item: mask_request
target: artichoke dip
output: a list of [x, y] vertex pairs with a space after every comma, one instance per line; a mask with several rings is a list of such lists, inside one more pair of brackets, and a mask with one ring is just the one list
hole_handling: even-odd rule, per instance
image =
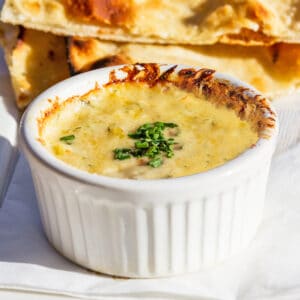
[[142, 81], [130, 82], [123, 81], [111, 83], [101, 88], [97, 87], [84, 95], [70, 98], [58, 105], [53, 105], [53, 109], [40, 119], [40, 140], [48, 150], [54, 154], [57, 158], [74, 167], [85, 171], [111, 177], [141, 179], [171, 178], [189, 175], [205, 171], [221, 165], [234, 158], [256, 143], [258, 139], [258, 133], [247, 120], [242, 120], [233, 109], [229, 108], [225, 105], [217, 105], [212, 101], [208, 101], [207, 96], [203, 94], [197, 95], [170, 83], [157, 82], [154, 86]]

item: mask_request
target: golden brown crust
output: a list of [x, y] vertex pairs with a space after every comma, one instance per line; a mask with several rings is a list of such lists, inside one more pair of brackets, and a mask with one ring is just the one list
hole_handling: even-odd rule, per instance
[[260, 137], [269, 138], [269, 130], [275, 127], [275, 114], [270, 108], [268, 101], [261, 95], [255, 94], [248, 88], [233, 85], [229, 81], [217, 79], [214, 75], [215, 71], [208, 69], [194, 69], [192, 68], [180, 70], [174, 78], [174, 73], [176, 66], [172, 67], [162, 74], [158, 64], [135, 64], [124, 67], [120, 69], [127, 74], [122, 80], [117, 78], [115, 71], [110, 72], [110, 82], [106, 85], [123, 82], [145, 82], [151, 87], [159, 83], [161, 84], [170, 83], [189, 92], [192, 92], [196, 95], [205, 95], [210, 102], [233, 109], [240, 118], [251, 123], [253, 129], [258, 132]]
[[[109, 81], [103, 87], [115, 84], [126, 83], [133, 83], [135, 82], [147, 84], [150, 88], [156, 85], [173, 85], [188, 92], [193, 92], [196, 96], [205, 95], [206, 99], [218, 106], [222, 106], [234, 110], [237, 115], [243, 120], [249, 122], [254, 130], [258, 133], [260, 137], [266, 138], [270, 138], [270, 132], [275, 126], [275, 114], [271, 109], [267, 100], [262, 96], [255, 93], [248, 88], [234, 85], [227, 80], [216, 78], [214, 70], [208, 69], [192, 69], [194, 68], [183, 69], [176, 73], [177, 66], [175, 65], [162, 72], [158, 64], [149, 63], [145, 64], [139, 64], [127, 65], [118, 69], [126, 74], [121, 78], [117, 76], [116, 69], [109, 73]], [[38, 121], [39, 127], [41, 131], [46, 119], [53, 111], [58, 109], [57, 101], [54, 101], [52, 107], [45, 112]], [[79, 97], [75, 96], [70, 98], [63, 102], [62, 106]], [[95, 89], [88, 91], [85, 95], [81, 95], [83, 98], [100, 87], [96, 86]]]
[[66, 10], [71, 17], [77, 17], [87, 21], [89, 20], [95, 22], [108, 24], [113, 25], [124, 25], [130, 22], [133, 14], [133, 8], [132, 1], [128, 0], [64, 0], [66, 8]]
[[[55, 100], [48, 99], [48, 102], [52, 104], [52, 105], [50, 108], [43, 112], [42, 116], [41, 117], [37, 119], [39, 136], [38, 140], [43, 144], [45, 144], [45, 141], [41, 138], [45, 125], [45, 121], [50, 115], [58, 110], [62, 105], [59, 105], [57, 97]], [[64, 105], [69, 102], [74, 98], [70, 98], [70, 100], [65, 101]]]

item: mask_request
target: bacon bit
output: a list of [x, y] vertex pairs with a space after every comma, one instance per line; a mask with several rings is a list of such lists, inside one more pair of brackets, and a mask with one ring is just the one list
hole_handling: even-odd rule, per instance
[[183, 149], [183, 146], [179, 144], [176, 144], [173, 146], [174, 150], [179, 150]]
[[167, 131], [167, 134], [172, 137], [178, 136], [178, 134], [179, 132], [177, 127], [173, 128], [169, 128]]
[[148, 163], [147, 159], [144, 159], [142, 158], [138, 160], [137, 163], [139, 166], [146, 166]]

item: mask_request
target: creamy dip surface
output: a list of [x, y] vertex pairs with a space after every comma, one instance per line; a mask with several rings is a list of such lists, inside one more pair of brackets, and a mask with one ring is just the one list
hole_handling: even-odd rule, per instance
[[[247, 121], [243, 121], [231, 110], [223, 107], [219, 107], [205, 99], [180, 89], [173, 85], [160, 84], [150, 87], [145, 83], [112, 83], [104, 88], [97, 88], [85, 95], [71, 98], [48, 113], [40, 123], [40, 140], [48, 150], [54, 154], [57, 158], [79, 169], [111, 177], [142, 179], [171, 178], [189, 175], [215, 168], [236, 157], [257, 142], [258, 136]], [[142, 124], [160, 122], [174, 123], [179, 126], [175, 128], [167, 128], [163, 131], [165, 138], [174, 138], [173, 156], [169, 158], [163, 154], [161, 166], [151, 168], [148, 157], [133, 157], [122, 160], [114, 159], [114, 149], [121, 148], [133, 148], [136, 141], [127, 135], [135, 132]]]

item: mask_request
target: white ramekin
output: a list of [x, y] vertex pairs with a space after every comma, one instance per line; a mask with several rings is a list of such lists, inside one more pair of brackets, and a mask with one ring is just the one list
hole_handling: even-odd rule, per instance
[[[156, 277], [196, 271], [203, 267], [215, 265], [246, 247], [253, 238], [262, 218], [266, 185], [272, 154], [274, 150], [277, 131], [277, 124], [272, 132], [270, 139], [260, 138], [256, 146], [249, 149], [236, 158], [217, 168], [194, 175], [171, 179], [147, 180], [117, 179], [88, 173], [74, 168], [55, 158], [37, 141], [38, 135], [37, 118], [52, 104], [47, 100], [57, 97], [62, 101], [70, 96], [83, 94], [94, 87], [96, 82], [100, 85], [108, 82], [110, 71], [121, 67], [111, 67], [93, 71], [73, 77], [57, 84], [40, 95], [30, 106], [24, 114], [20, 125], [21, 146], [28, 160], [32, 173], [42, 220], [47, 237], [53, 246], [66, 257], [83, 266], [96, 271], [124, 277]], [[215, 77], [224, 78], [239, 86], [248, 86], [230, 77], [216, 73]], [[159, 68], [171, 67], [166, 65]]]

